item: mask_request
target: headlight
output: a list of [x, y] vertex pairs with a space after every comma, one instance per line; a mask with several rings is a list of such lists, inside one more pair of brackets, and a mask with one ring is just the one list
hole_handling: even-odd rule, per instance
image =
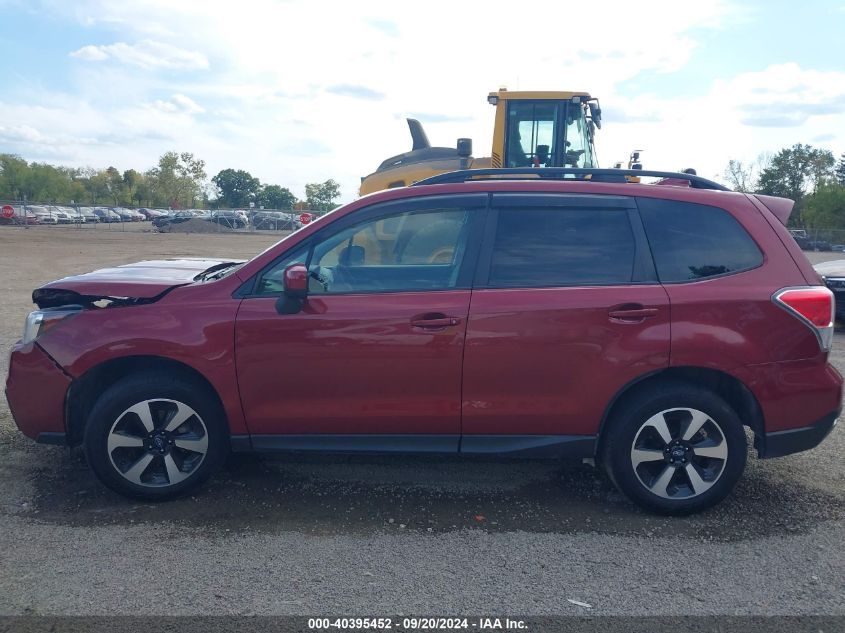
[[63, 320], [76, 315], [82, 310], [78, 307], [64, 307], [60, 308], [51, 308], [33, 311], [26, 317], [23, 335], [21, 343], [25, 344], [30, 343]]

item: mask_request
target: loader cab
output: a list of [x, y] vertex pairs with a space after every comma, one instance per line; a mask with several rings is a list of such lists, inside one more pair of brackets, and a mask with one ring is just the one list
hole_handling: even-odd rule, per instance
[[497, 107], [491, 163], [493, 167], [575, 167], [582, 168], [597, 167], [593, 138], [595, 128], [600, 125], [600, 110], [596, 101], [585, 93], [520, 93], [501, 90], [488, 96], [488, 102]]

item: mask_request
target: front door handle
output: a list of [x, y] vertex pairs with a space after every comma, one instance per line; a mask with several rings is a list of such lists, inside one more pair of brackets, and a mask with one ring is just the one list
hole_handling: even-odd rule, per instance
[[417, 327], [425, 329], [441, 329], [446, 327], [459, 325], [461, 322], [461, 318], [447, 316], [441, 313], [431, 313], [413, 317], [410, 322], [413, 327]]
[[658, 315], [658, 308], [647, 308], [640, 304], [626, 304], [611, 308], [608, 313], [610, 318], [614, 320], [628, 322], [641, 322], [647, 318], [652, 318]]

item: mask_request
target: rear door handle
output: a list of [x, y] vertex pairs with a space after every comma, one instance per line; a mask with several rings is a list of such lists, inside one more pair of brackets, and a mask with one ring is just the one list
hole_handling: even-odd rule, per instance
[[640, 304], [634, 304], [632, 305], [627, 305], [611, 308], [608, 313], [610, 318], [616, 320], [630, 322], [640, 322], [647, 318], [651, 318], [657, 316], [658, 312], [658, 308], [646, 308]]
[[441, 329], [446, 327], [459, 325], [462, 320], [458, 317], [450, 317], [437, 312], [430, 314], [420, 315], [411, 319], [411, 326], [426, 329]]

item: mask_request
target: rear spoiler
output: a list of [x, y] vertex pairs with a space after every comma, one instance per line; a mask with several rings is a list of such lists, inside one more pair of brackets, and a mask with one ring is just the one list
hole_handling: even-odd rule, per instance
[[786, 226], [795, 204], [793, 200], [785, 198], [759, 194], [751, 194], [768, 209], [772, 212], [783, 225]]

